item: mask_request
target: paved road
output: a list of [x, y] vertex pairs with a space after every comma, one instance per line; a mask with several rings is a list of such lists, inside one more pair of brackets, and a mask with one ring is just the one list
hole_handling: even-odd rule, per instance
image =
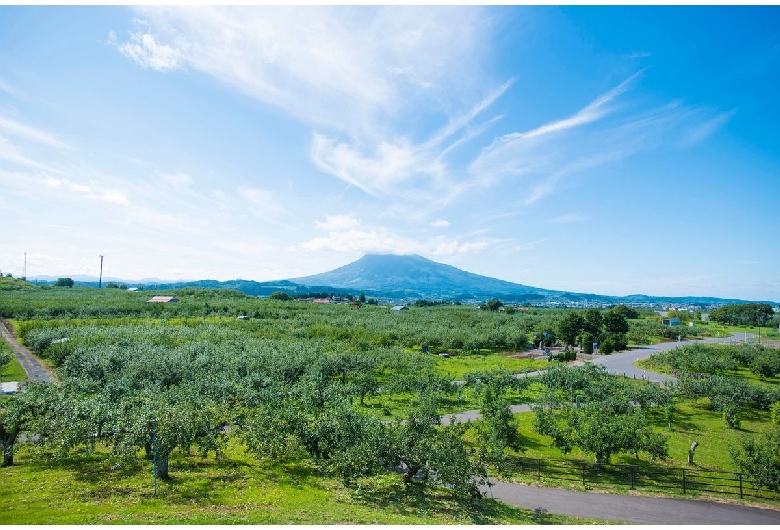
[[[551, 513], [566, 515], [645, 524], [691, 524], [703, 525], [740, 524], [767, 524], [780, 525], [780, 511], [769, 509], [705, 501], [665, 498], [656, 498], [614, 494], [588, 493], [507, 483], [491, 479], [492, 485], [492, 497], [507, 504], [530, 509], [540, 508]], [[490, 497], [491, 491], [486, 487], [482, 487], [485, 494]]]
[[17, 358], [27, 374], [29, 381], [42, 381], [53, 382], [54, 378], [52, 375], [36, 357], [26, 348], [17, 342], [15, 338], [9, 332], [4, 322], [0, 321], [0, 335], [14, 352]]
[[[741, 342], [744, 333], [732, 333], [731, 337], [725, 338], [713, 338], [676, 342], [666, 342], [653, 345], [634, 347], [630, 350], [609, 355], [599, 355], [589, 356], [592, 362], [606, 367], [611, 374], [623, 374], [629, 377], [641, 378], [645, 375], [649, 381], [660, 382], [674, 379], [673, 377], [645, 371], [632, 365], [637, 361], [662, 351], [667, 351], [682, 346], [698, 343], [733, 342]], [[747, 338], [753, 338], [755, 334], [747, 334]]]

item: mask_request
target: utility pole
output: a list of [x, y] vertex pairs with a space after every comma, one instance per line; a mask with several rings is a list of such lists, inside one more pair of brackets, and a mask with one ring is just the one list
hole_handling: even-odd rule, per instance
[[26, 264], [26, 250], [24, 253], [24, 262], [22, 279], [26, 281], [26, 273], [27, 269]]
[[100, 271], [99, 284], [99, 288], [103, 287], [102, 286], [102, 278], [103, 260], [103, 255], [100, 255]]

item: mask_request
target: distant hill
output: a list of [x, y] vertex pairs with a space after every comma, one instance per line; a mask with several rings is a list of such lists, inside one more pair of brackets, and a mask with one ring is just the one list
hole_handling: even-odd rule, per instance
[[[208, 280], [167, 282], [159, 280], [128, 281], [104, 278], [103, 287], [109, 281], [134, 286], [142, 286], [146, 289], [174, 289], [192, 287], [233, 289], [255, 296], [267, 296], [279, 290], [296, 297], [305, 297], [314, 293], [349, 294], [356, 295], [362, 292], [367, 296], [388, 300], [406, 300], [423, 298], [448, 301], [483, 301], [497, 297], [505, 302], [526, 303], [540, 303], [545, 305], [600, 304], [658, 305], [663, 304], [693, 305], [704, 307], [749, 302], [745, 300], [690, 296], [678, 297], [663, 297], [635, 294], [622, 297], [551, 290], [505, 281], [472, 273], [416, 255], [394, 255], [368, 254], [353, 262], [328, 272], [304, 277], [264, 282], [240, 279], [227, 281]], [[73, 277], [78, 285], [98, 287], [97, 278]], [[751, 300], [775, 306], [778, 302]]]

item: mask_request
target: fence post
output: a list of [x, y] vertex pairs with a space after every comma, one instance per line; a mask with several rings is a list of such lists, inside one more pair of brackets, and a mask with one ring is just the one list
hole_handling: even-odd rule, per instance
[[539, 482], [541, 479], [541, 474], [542, 462], [541, 458], [539, 459], [537, 459], [537, 475]]
[[682, 471], [682, 486], [683, 494], [687, 493], [686, 492], [686, 481], [685, 468], [683, 468]]
[[632, 464], [630, 467], [630, 489], [634, 490], [635, 486], [635, 466]]
[[742, 473], [739, 473], [739, 483], [740, 499], [743, 499], [743, 488]]

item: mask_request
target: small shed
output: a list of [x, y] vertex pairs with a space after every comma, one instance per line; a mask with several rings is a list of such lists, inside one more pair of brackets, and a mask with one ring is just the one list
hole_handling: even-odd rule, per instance
[[170, 296], [154, 296], [148, 300], [147, 303], [165, 303], [178, 302], [178, 299], [174, 297]]
[[673, 318], [666, 318], [662, 319], [662, 325], [669, 326], [679, 326], [680, 322], [679, 318], [675, 317], [671, 317]]
[[0, 384], [0, 394], [13, 394], [19, 391], [19, 382], [5, 382]]
[[391, 308], [391, 310], [395, 311], [408, 310], [408, 307], [401, 305], [396, 305]]

